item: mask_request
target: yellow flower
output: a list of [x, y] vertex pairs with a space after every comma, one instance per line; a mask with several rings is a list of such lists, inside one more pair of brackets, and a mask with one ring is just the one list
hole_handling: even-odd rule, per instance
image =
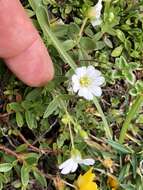
[[98, 190], [97, 184], [94, 182], [95, 178], [95, 174], [92, 173], [93, 168], [90, 168], [84, 175], [80, 175], [77, 180], [76, 184], [77, 184], [79, 190]]
[[108, 176], [107, 183], [108, 186], [113, 190], [117, 190], [119, 186], [119, 184], [118, 179], [114, 176]]

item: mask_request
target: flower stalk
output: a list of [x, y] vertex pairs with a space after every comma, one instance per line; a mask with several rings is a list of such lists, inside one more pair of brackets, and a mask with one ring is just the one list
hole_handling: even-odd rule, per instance
[[82, 36], [83, 31], [88, 20], [88, 18], [86, 16], [85, 19], [84, 19], [82, 24], [78, 35], [77, 43], [78, 45]]
[[72, 132], [70, 122], [68, 125], [69, 129], [71, 142], [72, 148], [72, 149], [76, 148], [74, 146], [74, 140]]
[[124, 122], [121, 130], [119, 139], [119, 143], [122, 143], [120, 144], [124, 143], [125, 137], [131, 122], [131, 121], [136, 113], [137, 113], [143, 101], [143, 94], [142, 94], [138, 96], [132, 106]]
[[95, 97], [94, 96], [93, 101], [98, 111], [101, 116], [102, 120], [104, 124], [104, 126], [105, 134], [108, 139], [112, 139], [112, 135], [111, 130], [109, 127], [108, 123], [102, 109], [99, 103], [97, 98]]

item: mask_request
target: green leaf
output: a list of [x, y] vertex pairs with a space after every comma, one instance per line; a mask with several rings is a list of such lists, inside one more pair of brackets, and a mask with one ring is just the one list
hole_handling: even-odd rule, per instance
[[121, 45], [117, 47], [112, 51], [112, 54], [111, 52], [112, 57], [117, 57], [121, 55], [123, 48], [123, 46]]
[[80, 31], [80, 27], [76, 24], [75, 23], [71, 23], [68, 27], [68, 35], [70, 38], [74, 38], [78, 36], [76, 35], [78, 35]]
[[66, 25], [56, 25], [52, 26], [51, 30], [52, 28], [52, 32], [54, 32], [55, 36], [59, 38], [63, 38], [62, 39], [67, 35], [68, 31], [68, 26]]
[[48, 118], [55, 110], [56, 112], [57, 107], [58, 109], [58, 104], [57, 97], [51, 101], [44, 113], [43, 119], [44, 118]]
[[0, 182], [0, 190], [4, 189], [3, 188], [3, 184], [1, 180]]
[[105, 45], [106, 44], [108, 47], [113, 48], [113, 46], [112, 42], [109, 38], [108, 39], [106, 35], [104, 38]]
[[125, 79], [132, 85], [134, 84], [136, 79], [134, 73], [133, 75], [132, 71], [127, 71], [129, 72], [124, 72]]
[[122, 153], [129, 154], [133, 153], [133, 150], [129, 149], [131, 148], [126, 147], [123, 145], [112, 140], [109, 140], [107, 141], [109, 145], [113, 147], [115, 149]]
[[102, 38], [103, 34], [102, 32], [100, 32], [96, 33], [93, 37], [93, 41], [96, 42], [100, 40]]
[[22, 114], [20, 112], [16, 112], [16, 121], [18, 126], [21, 127], [23, 126], [24, 122]]
[[95, 49], [96, 50], [100, 50], [104, 48], [105, 47], [105, 43], [102, 41], [98, 41], [94, 44], [96, 44]]
[[33, 170], [33, 173], [35, 178], [43, 187], [47, 187], [47, 183], [46, 179], [42, 173], [38, 170], [36, 169], [37, 170]]
[[13, 166], [11, 163], [2, 163], [4, 164], [0, 164], [0, 172], [7, 172], [11, 170]]
[[33, 105], [33, 103], [31, 101], [25, 100], [23, 101], [22, 101], [21, 105], [25, 110], [29, 110]]
[[129, 65], [126, 60], [123, 56], [120, 56], [120, 58], [116, 58], [116, 61], [115, 62], [118, 68], [122, 70], [123, 70], [127, 69], [128, 71]]
[[23, 152], [27, 150], [28, 145], [26, 144], [22, 144], [16, 147], [16, 152]]
[[41, 97], [41, 89], [37, 88], [39, 89], [35, 89], [31, 91], [26, 95], [25, 100], [30, 101], [35, 101], [40, 98], [38, 97]]
[[82, 37], [80, 41], [80, 44], [82, 48], [88, 51], [89, 50], [94, 50], [96, 46], [95, 45], [94, 41], [88, 37]]
[[37, 1], [33, 0], [28, 0], [28, 1], [31, 6], [33, 10], [36, 10], [37, 6], [42, 5], [42, 0], [35, 0]]
[[39, 163], [38, 162], [38, 158], [39, 160], [40, 155], [35, 153], [29, 153], [25, 154], [25, 159], [27, 163], [27, 164], [31, 165]]
[[7, 183], [9, 179], [7, 177], [5, 174], [0, 173], [0, 181], [3, 183]]
[[20, 103], [14, 102], [7, 104], [7, 110], [8, 112], [12, 111], [19, 112], [23, 111], [22, 107], [21, 107]]
[[28, 185], [29, 181], [29, 177], [30, 167], [24, 164], [23, 165], [21, 169], [21, 181], [23, 186], [26, 187]]
[[69, 51], [69, 50], [73, 49], [76, 44], [73, 40], [67, 40], [63, 42], [63, 46], [65, 50], [65, 51]]
[[25, 113], [25, 117], [26, 121], [27, 124], [30, 129], [37, 128], [37, 124], [36, 120], [34, 116], [30, 111], [26, 111]]
[[124, 34], [121, 30], [117, 29], [116, 32], [117, 36], [120, 40], [120, 41], [124, 43], [126, 39]]

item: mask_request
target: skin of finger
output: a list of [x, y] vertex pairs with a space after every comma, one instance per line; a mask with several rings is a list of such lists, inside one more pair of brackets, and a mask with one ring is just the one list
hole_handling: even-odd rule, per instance
[[26, 13], [19, 0], [0, 0], [0, 57], [7, 58], [12, 57], [17, 55], [23, 51], [33, 43], [39, 36], [37, 31], [34, 27], [31, 21], [28, 17]]
[[52, 79], [54, 75], [54, 71], [52, 62], [50, 57], [45, 46], [40, 38], [38, 38], [31, 46], [17, 56], [11, 58], [5, 59], [5, 61], [10, 70], [21, 80], [26, 84], [33, 87], [37, 87], [45, 85], [48, 81]]

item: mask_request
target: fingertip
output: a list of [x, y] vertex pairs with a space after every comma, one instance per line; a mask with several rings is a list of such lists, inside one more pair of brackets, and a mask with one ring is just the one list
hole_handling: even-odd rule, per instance
[[42, 41], [39, 37], [33, 44], [17, 56], [11, 58], [5, 59], [7, 65], [12, 72], [22, 81], [26, 84], [32, 87], [38, 87], [46, 85], [49, 81], [53, 79], [54, 75], [54, 70], [51, 58], [50, 57], [47, 50]]

